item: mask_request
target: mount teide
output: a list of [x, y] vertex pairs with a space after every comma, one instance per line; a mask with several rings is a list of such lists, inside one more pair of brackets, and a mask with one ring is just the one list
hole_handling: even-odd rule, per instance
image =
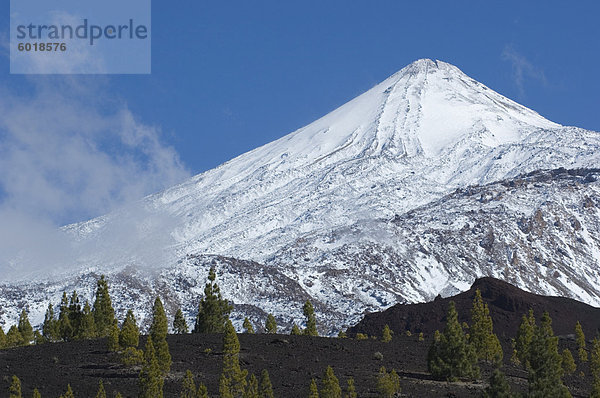
[[146, 316], [155, 294], [163, 296], [170, 311], [180, 304], [191, 319], [211, 265], [215, 265], [223, 294], [235, 302], [238, 321], [246, 315], [263, 324], [266, 312], [272, 312], [286, 327], [301, 320], [301, 303], [309, 297], [315, 305], [325, 334], [357, 321], [365, 311], [379, 310], [401, 301], [418, 302], [468, 289], [477, 276], [496, 276], [533, 292], [569, 296], [596, 305], [600, 304], [600, 232], [597, 171], [528, 173], [541, 170], [600, 167], [600, 133], [558, 125], [471, 79], [454, 66], [438, 61], [418, 60], [365, 93], [309, 125], [165, 191], [146, 198], [133, 205], [102, 217], [63, 228], [73, 250], [59, 272], [35, 280], [23, 275], [0, 287], [1, 320], [13, 322], [21, 305], [28, 303], [33, 320], [41, 321], [48, 301], [58, 302], [63, 290], [74, 290], [91, 298], [96, 276], [107, 273], [119, 312], [133, 307], [139, 316]]

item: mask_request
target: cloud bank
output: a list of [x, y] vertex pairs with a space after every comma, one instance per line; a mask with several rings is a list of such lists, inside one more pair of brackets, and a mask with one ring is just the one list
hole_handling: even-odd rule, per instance
[[[58, 77], [45, 77], [28, 80], [17, 92], [7, 87], [0, 88], [0, 280], [49, 269], [69, 262], [73, 254], [71, 238], [57, 230], [58, 226], [94, 217], [124, 206], [132, 201], [180, 182], [190, 175], [174, 149], [163, 141], [160, 128], [143, 124], [126, 106], [103, 88], [104, 78]], [[28, 86], [28, 93], [24, 94], [23, 86]]]

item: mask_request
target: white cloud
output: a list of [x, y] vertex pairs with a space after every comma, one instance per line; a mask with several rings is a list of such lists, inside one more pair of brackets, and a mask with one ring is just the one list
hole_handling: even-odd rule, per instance
[[512, 46], [506, 45], [502, 53], [502, 59], [509, 61], [512, 65], [514, 82], [519, 92], [520, 97], [525, 97], [525, 79], [533, 79], [539, 81], [546, 86], [547, 82], [544, 72], [540, 69], [536, 67], [522, 55], [517, 52]]
[[37, 78], [32, 81], [30, 94], [24, 95], [23, 86], [18, 94], [5, 87], [0, 87], [0, 275], [14, 274], [37, 271], [68, 262], [70, 244], [66, 236], [57, 230], [57, 226], [103, 214], [134, 200], [182, 181], [189, 175], [174, 149], [162, 141], [160, 128], [142, 123], [124, 104], [112, 99], [111, 94], [102, 89], [103, 78], [93, 79], [68, 76]]

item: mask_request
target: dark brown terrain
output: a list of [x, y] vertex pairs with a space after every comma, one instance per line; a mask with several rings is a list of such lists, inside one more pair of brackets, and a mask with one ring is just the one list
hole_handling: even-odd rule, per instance
[[[362, 341], [352, 339], [260, 334], [256, 335], [240, 334], [242, 366], [258, 375], [263, 368], [269, 370], [276, 397], [283, 398], [306, 397], [311, 378], [319, 379], [328, 365], [332, 366], [343, 388], [348, 377], [353, 377], [360, 397], [376, 397], [376, 375], [379, 368], [396, 369], [401, 377], [402, 397], [479, 397], [491, 371], [490, 367], [482, 366], [483, 381], [450, 383], [432, 380], [427, 372], [426, 356], [431, 340], [430, 330], [443, 327], [443, 320], [449, 299], [438, 299], [432, 303], [406, 306], [397, 306], [381, 314], [370, 314], [354, 330], [380, 336], [382, 327], [377, 323], [383, 320], [395, 331], [393, 341], [389, 343], [371, 339]], [[65, 391], [68, 382], [73, 387], [76, 397], [95, 397], [99, 380], [103, 380], [110, 398], [119, 390], [125, 397], [137, 397], [138, 368], [121, 365], [117, 355], [107, 352], [105, 339], [24, 347], [0, 351], [0, 397], [7, 397], [11, 375], [17, 375], [22, 381], [24, 397], [30, 397], [34, 387], [38, 388], [44, 398], [56, 398]], [[575, 320], [578, 316], [587, 331], [596, 330], [599, 310], [571, 300], [530, 295], [501, 282], [485, 278], [475, 282], [489, 302], [496, 329], [504, 335], [501, 339], [505, 351], [504, 369], [514, 390], [525, 391], [527, 383], [527, 372], [510, 364], [510, 341], [507, 334], [518, 324], [521, 313], [532, 305], [538, 315], [543, 308], [550, 310], [556, 331], [566, 336], [560, 339], [560, 349], [567, 347], [576, 352], [575, 342], [567, 335], [572, 333]], [[186, 369], [192, 370], [196, 377], [207, 385], [211, 396], [217, 397], [217, 384], [222, 362], [221, 335], [188, 334], [167, 336], [174, 365], [165, 383], [165, 397], [178, 397], [182, 378]], [[574, 397], [588, 397], [591, 381], [590, 377], [570, 376], [565, 379]], [[460, 314], [465, 320], [471, 305], [470, 291], [453, 297]], [[418, 328], [426, 332], [424, 341], [418, 342]], [[576, 374], [581, 370], [589, 376], [589, 368], [587, 364], [582, 367], [578, 366]], [[411, 336], [406, 334], [407, 324], [413, 332]], [[588, 331], [588, 339], [594, 336]]]

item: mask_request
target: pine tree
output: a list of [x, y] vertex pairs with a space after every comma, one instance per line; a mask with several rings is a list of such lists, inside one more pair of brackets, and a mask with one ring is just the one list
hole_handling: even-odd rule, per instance
[[68, 298], [66, 292], [63, 292], [61, 303], [59, 309], [58, 326], [60, 337], [63, 341], [68, 341], [72, 340], [73, 334], [73, 327], [70, 320], [69, 309], [69, 303]]
[[383, 366], [382, 366], [379, 371], [377, 379], [377, 389], [381, 398], [391, 398], [401, 391], [400, 384], [400, 379], [394, 369], [389, 374]]
[[30, 345], [33, 340], [33, 329], [29, 321], [27, 313], [25, 309], [23, 309], [20, 315], [18, 323], [18, 329], [22, 336], [24, 345]]
[[183, 380], [182, 385], [182, 391], [179, 398], [197, 398], [197, 391], [192, 372], [188, 369]]
[[247, 371], [240, 368], [239, 360], [240, 344], [234, 327], [230, 320], [228, 320], [224, 336], [223, 337], [223, 375], [228, 381], [231, 394], [236, 398], [242, 397], [243, 393], [245, 390], [247, 382], [246, 381]]
[[21, 398], [22, 396], [20, 379], [15, 375], [13, 375], [11, 384], [9, 388], [9, 398]]
[[455, 308], [454, 302], [450, 302], [447, 317], [447, 322], [443, 333], [436, 332], [436, 336], [432, 345], [429, 350], [427, 361], [429, 370], [434, 377], [450, 381], [454, 381], [461, 377], [476, 378], [479, 376], [479, 369], [477, 366], [477, 356], [473, 347], [468, 343], [464, 332], [458, 320], [458, 315]]
[[277, 324], [275, 319], [273, 315], [269, 313], [266, 320], [265, 325], [265, 332], [269, 334], [276, 334], [277, 332]]
[[16, 325], [12, 325], [8, 331], [6, 335], [6, 347], [11, 348], [11, 347], [15, 347], [23, 345], [24, 341], [23, 338]]
[[297, 324], [294, 323], [291, 330], [290, 334], [293, 335], [301, 335], [302, 333], [300, 329]]
[[260, 398], [259, 392], [258, 381], [258, 380], [254, 374], [251, 374], [250, 379], [249, 377], [248, 385], [244, 393], [243, 397], [246, 398]]
[[33, 391], [32, 398], [41, 398], [41, 395], [38, 389], [36, 387]]
[[175, 334], [184, 334], [188, 333], [188, 326], [186, 321], [180, 308], [176, 311], [176, 312], [173, 323], [173, 329]]
[[70, 385], [68, 383], [67, 390], [64, 395], [61, 396], [61, 398], [74, 398], [74, 394], [72, 389]]
[[531, 342], [533, 338], [534, 331], [536, 324], [534, 315], [533, 310], [529, 309], [529, 316], [523, 315], [522, 320], [518, 330], [514, 345], [516, 356], [519, 362], [526, 368], [528, 367], [529, 355], [530, 348]]
[[597, 379], [600, 379], [600, 337], [595, 337], [592, 342], [592, 345], [590, 355], [590, 368], [591, 376]]
[[215, 281], [216, 277], [214, 268], [210, 268], [208, 280], [204, 290], [204, 296], [200, 302], [194, 330], [195, 333], [222, 333], [224, 332], [229, 315], [233, 308], [228, 301], [222, 298], [219, 287]]
[[354, 380], [353, 378], [349, 378], [347, 381], [347, 386], [346, 393], [344, 396], [344, 398], [357, 398], [357, 394], [355, 388]]
[[535, 326], [534, 333], [529, 349], [529, 373], [528, 380], [529, 398], [566, 398], [571, 396], [568, 390], [563, 384], [561, 379], [563, 374], [563, 370], [561, 366], [562, 359], [558, 351], [558, 338], [554, 336], [551, 325], [551, 318], [547, 312], [542, 315], [540, 326]]
[[308, 398], [319, 398], [319, 395], [317, 385], [315, 380], [314, 377], [311, 381], [311, 383], [309, 389], [309, 394]]
[[137, 325], [135, 317], [131, 308], [127, 313], [119, 334], [119, 344], [122, 349], [125, 349], [129, 347], [137, 348], [139, 344], [139, 329]]
[[382, 342], [387, 343], [392, 341], [392, 335], [393, 333], [387, 324], [384, 327], [382, 335]]
[[115, 398], [123, 398], [121, 393], [120, 392], [117, 392], [116, 396], [115, 394]]
[[572, 354], [570, 350], [566, 348], [565, 348], [562, 353], [562, 368], [565, 374], [568, 375], [572, 375], [576, 369], [576, 365]]
[[223, 374], [221, 374], [219, 381], [219, 398], [234, 398], [230, 388], [230, 380]]
[[115, 318], [115, 314], [110, 297], [108, 284], [103, 274], [97, 282], [97, 288], [95, 300], [93, 307], [94, 321], [98, 337], [107, 337], [111, 332]]
[[472, 324], [469, 329], [469, 340], [476, 352], [478, 359], [489, 361], [501, 362], [503, 355], [502, 348], [497, 337], [493, 332], [493, 323], [489, 311], [488, 305], [484, 303], [479, 289], [477, 289], [471, 312], [471, 320]]
[[261, 374], [261, 376], [259, 388], [260, 398], [274, 398], [274, 394], [268, 371], [264, 369]]
[[7, 339], [3, 329], [0, 326], [0, 349], [8, 348], [7, 347]]
[[576, 344], [577, 342], [579, 360], [582, 362], [586, 362], [588, 359], [588, 355], [586, 349], [586, 342], [583, 330], [581, 325], [579, 321], [577, 321], [575, 328]]
[[68, 311], [70, 323], [73, 329], [73, 333], [72, 334], [74, 338], [79, 338], [77, 337], [81, 334], [81, 330], [80, 332], [82, 314], [80, 301], [76, 291], [73, 291], [72, 295], [69, 302], [69, 311]]
[[168, 346], [166, 339], [168, 326], [167, 319], [162, 303], [158, 296], [155, 300], [153, 308], [153, 320], [150, 329], [150, 336], [152, 339], [156, 352], [156, 356], [162, 373], [165, 375], [170, 371], [172, 361]]
[[331, 366], [328, 366], [325, 371], [323, 376], [321, 390], [320, 394], [321, 398], [341, 398], [341, 389], [338, 378], [335, 375], [333, 370]]
[[255, 332], [253, 327], [252, 324], [247, 317], [244, 319], [243, 326], [244, 330], [245, 328], [245, 333], [252, 334], [256, 333]]
[[144, 354], [144, 364], [142, 368], [138, 379], [139, 387], [139, 398], [163, 398], [163, 383], [164, 383], [156, 356], [152, 340], [149, 336], [146, 341], [146, 343]]
[[595, 378], [592, 386], [592, 390], [590, 394], [589, 398], [600, 398], [600, 380], [599, 378]]
[[304, 335], [314, 336], [318, 336], [317, 328], [316, 324], [316, 320], [312, 303], [308, 299], [303, 306], [303, 313], [306, 318], [306, 327], [304, 331]]
[[107, 398], [105, 389], [102, 380], [100, 380], [99, 383], [98, 391], [95, 398]]
[[489, 380], [489, 386], [485, 390], [483, 396], [485, 398], [513, 398], [513, 395], [511, 391], [510, 386], [503, 372], [498, 368], [496, 368], [493, 373]]
[[50, 342], [54, 342], [59, 341], [60, 337], [58, 326], [58, 322], [56, 319], [53, 307], [51, 303], [49, 303], [45, 316], [42, 328], [43, 335], [46, 339], [46, 340]]
[[208, 391], [206, 386], [202, 383], [201, 382], [198, 386], [197, 391], [197, 397], [195, 398], [209, 398], [208, 395]]
[[94, 318], [91, 307], [87, 299], [82, 311], [79, 324], [79, 328], [77, 338], [82, 339], [92, 339], [96, 337], [96, 329], [95, 325]]
[[107, 347], [109, 351], [115, 352], [119, 351], [120, 347], [119, 342], [119, 332], [120, 332], [118, 327], [117, 320], [115, 319], [107, 340]]

